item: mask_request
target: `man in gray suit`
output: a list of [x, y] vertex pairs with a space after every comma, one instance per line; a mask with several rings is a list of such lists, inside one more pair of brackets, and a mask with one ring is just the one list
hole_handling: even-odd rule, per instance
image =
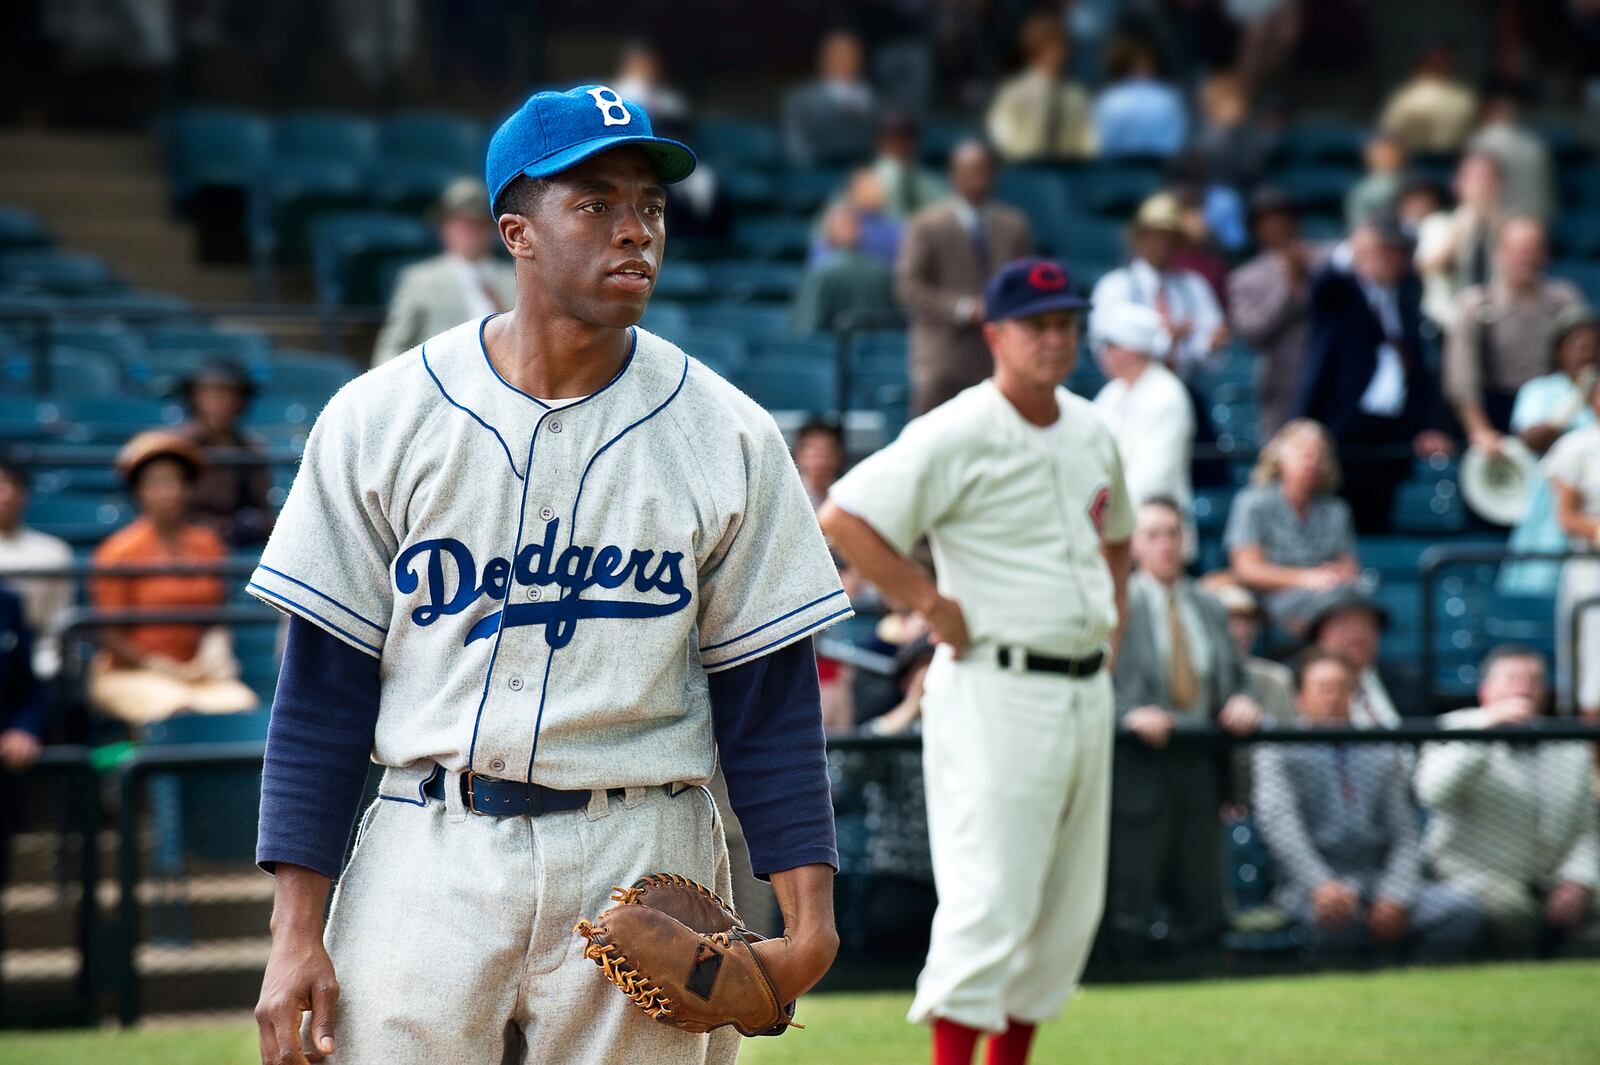
[[[1258, 829], [1272, 856], [1276, 883], [1273, 902], [1300, 921], [1319, 945], [1347, 948], [1370, 946], [1390, 948], [1411, 944], [1437, 957], [1460, 953], [1475, 940], [1483, 911], [1469, 893], [1451, 886], [1423, 880], [1417, 817], [1408, 795], [1407, 774], [1398, 747], [1387, 744], [1262, 744], [1254, 752], [1254, 806]], [[1341, 656], [1313, 646], [1296, 663], [1296, 699], [1302, 728], [1348, 726], [1355, 671]]]
[[386, 362], [431, 337], [465, 321], [511, 308], [515, 298], [514, 273], [510, 262], [491, 255], [497, 236], [485, 186], [475, 178], [461, 178], [448, 185], [434, 213], [444, 252], [410, 266], [400, 273], [385, 321], [375, 343], [373, 366]]
[[1222, 764], [1212, 750], [1197, 747], [1166, 750], [1174, 729], [1209, 728], [1214, 722], [1236, 736], [1248, 734], [1258, 726], [1262, 711], [1246, 692], [1247, 677], [1229, 632], [1227, 613], [1222, 604], [1184, 577], [1182, 513], [1171, 498], [1153, 497], [1140, 506], [1131, 543], [1132, 556], [1138, 568], [1128, 586], [1129, 621], [1113, 675], [1114, 704], [1122, 724], [1139, 742], [1117, 744], [1113, 768], [1112, 837], [1106, 944], [1119, 959], [1137, 955], [1150, 944], [1155, 904], [1163, 903], [1167, 912], [1165, 942], [1174, 947], [1204, 947], [1215, 941], [1224, 921], [1219, 809], [1222, 799]]
[[897, 297], [911, 321], [910, 344], [911, 415], [922, 414], [991, 375], [994, 364], [980, 327], [985, 319], [982, 294], [989, 277], [1007, 262], [1033, 253], [1033, 242], [1028, 221], [1018, 210], [992, 202], [996, 162], [987, 144], [972, 139], [959, 144], [952, 153], [949, 174], [953, 196], [915, 214], [906, 227], [895, 269]]

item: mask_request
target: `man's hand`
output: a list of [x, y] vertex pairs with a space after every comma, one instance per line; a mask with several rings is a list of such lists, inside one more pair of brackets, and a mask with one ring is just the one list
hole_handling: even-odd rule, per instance
[[1261, 708], [1249, 695], [1237, 694], [1228, 699], [1218, 716], [1218, 724], [1231, 735], [1241, 737], [1253, 733], [1260, 725], [1263, 715]]
[[1583, 885], [1565, 880], [1557, 885], [1550, 891], [1545, 901], [1544, 918], [1547, 924], [1558, 929], [1571, 929], [1580, 925], [1586, 916], [1591, 902], [1591, 891]]
[[1472, 446], [1480, 449], [1491, 457], [1498, 458], [1504, 455], [1504, 436], [1488, 425], [1482, 428], [1474, 431], [1469, 436], [1469, 441]]
[[1335, 928], [1348, 923], [1354, 918], [1360, 895], [1351, 887], [1339, 880], [1327, 880], [1311, 890], [1310, 899], [1314, 915], [1318, 925], [1324, 928]]
[[833, 870], [829, 865], [813, 864], [770, 874], [771, 881], [784, 921], [785, 936], [756, 944], [753, 948], [767, 968], [781, 1003], [793, 1002], [812, 987], [827, 973], [838, 951], [839, 943], [833, 912]]
[[1426, 430], [1417, 434], [1413, 441], [1413, 446], [1417, 455], [1424, 458], [1440, 455], [1448, 456], [1454, 453], [1455, 447], [1453, 442], [1448, 435], [1436, 430]]
[[20, 773], [28, 769], [38, 757], [42, 746], [39, 739], [32, 734], [22, 729], [12, 728], [0, 733], [0, 765], [12, 773]]
[[1406, 907], [1387, 899], [1379, 898], [1372, 903], [1367, 915], [1367, 926], [1374, 940], [1383, 944], [1391, 944], [1401, 941], [1409, 926], [1409, 912]]
[[1124, 724], [1146, 745], [1155, 749], [1164, 749], [1177, 722], [1173, 714], [1158, 706], [1150, 705], [1132, 710], [1124, 715]]
[[[322, 939], [322, 917], [331, 885], [329, 878], [304, 867], [279, 862], [276, 868], [274, 909], [271, 921], [272, 945], [255, 1014], [258, 1027], [258, 1044], [263, 1065], [303, 1065], [318, 1062], [334, 1052], [334, 1014], [340, 989]], [[304, 1050], [300, 1034], [302, 1013], [310, 1010], [314, 1050]]]
[[918, 612], [928, 624], [933, 642], [949, 645], [954, 657], [959, 658], [971, 642], [962, 610], [957, 601], [935, 593], [933, 598]]
[[1487, 727], [1498, 727], [1524, 724], [1537, 715], [1538, 707], [1534, 700], [1521, 696], [1510, 696], [1496, 701], [1483, 708]]
[[1335, 563], [1328, 563], [1304, 569], [1301, 573], [1299, 583], [1301, 588], [1318, 592], [1330, 591], [1350, 582], [1342, 567]]

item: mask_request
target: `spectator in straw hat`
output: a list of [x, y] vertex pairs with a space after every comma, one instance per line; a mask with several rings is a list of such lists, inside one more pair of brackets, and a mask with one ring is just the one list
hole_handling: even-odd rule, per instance
[[[185, 710], [201, 713], [228, 713], [254, 709], [258, 701], [254, 692], [239, 681], [239, 668], [227, 628], [190, 623], [107, 626], [97, 633], [101, 649], [89, 667], [90, 701], [104, 713], [135, 725], [149, 724]], [[140, 565], [212, 565], [227, 559], [227, 548], [213, 530], [188, 518], [189, 495], [206, 464], [201, 450], [180, 435], [167, 430], [148, 430], [133, 437], [118, 455], [116, 465], [138, 507], [139, 517], [106, 540], [92, 555], [96, 567]], [[101, 611], [216, 608], [224, 604], [225, 588], [221, 576], [200, 574], [94, 577], [90, 600]]]
[[1166, 191], [1150, 197], [1140, 206], [1129, 233], [1132, 262], [1103, 276], [1093, 290], [1092, 301], [1096, 306], [1131, 303], [1153, 308], [1162, 319], [1172, 342], [1167, 361], [1182, 375], [1211, 357], [1228, 337], [1223, 313], [1209, 284], [1196, 272], [1175, 267], [1174, 258], [1184, 239], [1183, 208], [1176, 196]]
[[463, 177], [452, 182], [445, 190], [434, 213], [443, 249], [442, 253], [406, 268], [399, 276], [386, 320], [375, 343], [373, 365], [381, 364], [420, 344], [422, 341], [464, 321], [511, 308], [516, 293], [511, 264], [493, 256], [495, 228], [486, 187], [477, 178]]

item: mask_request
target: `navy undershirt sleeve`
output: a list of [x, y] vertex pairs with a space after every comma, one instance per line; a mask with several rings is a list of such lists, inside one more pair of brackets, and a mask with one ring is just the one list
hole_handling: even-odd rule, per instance
[[334, 879], [339, 875], [369, 768], [379, 704], [379, 661], [299, 617], [291, 616], [270, 722], [263, 772], [256, 863], [270, 873], [280, 861], [303, 866]]
[[764, 879], [772, 873], [818, 862], [839, 868], [821, 710], [819, 684], [813, 642], [807, 638], [728, 670], [708, 676], [714, 731], [731, 804], [742, 826], [754, 874]]

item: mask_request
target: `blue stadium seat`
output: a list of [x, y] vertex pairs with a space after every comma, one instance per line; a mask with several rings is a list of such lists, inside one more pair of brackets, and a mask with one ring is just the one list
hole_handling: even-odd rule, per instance
[[744, 338], [750, 345], [764, 340], [783, 338], [792, 335], [790, 314], [787, 308], [762, 304], [721, 302], [704, 305], [693, 312], [694, 326], [729, 330]]
[[145, 331], [145, 347], [154, 350], [204, 351], [213, 355], [245, 361], [263, 357], [271, 350], [270, 339], [263, 334], [245, 331], [224, 330], [204, 324], [168, 323], [151, 327]]
[[644, 329], [675, 343], [690, 329], [690, 316], [688, 310], [680, 304], [667, 300], [652, 298], [639, 324]]
[[[707, 264], [712, 288], [721, 298], [739, 300], [792, 300], [799, 288], [804, 270], [799, 264], [756, 260], [737, 260]], [[784, 310], [784, 317], [788, 318], [788, 311]]]
[[848, 407], [853, 410], [878, 410], [886, 389], [892, 393], [896, 388], [908, 394], [909, 389], [906, 368], [902, 365], [898, 367], [886, 367], [876, 366], [857, 369], [852, 372], [850, 379], [850, 393]]
[[1332, 213], [1342, 210], [1347, 192], [1362, 178], [1359, 168], [1321, 165], [1298, 165], [1275, 172], [1273, 180], [1303, 212], [1312, 213], [1325, 212]]
[[831, 340], [811, 338], [768, 339], [752, 341], [750, 355], [750, 366], [754, 368], [766, 368], [802, 365], [833, 368], [836, 364], [836, 346]]
[[903, 368], [907, 365], [909, 345], [907, 332], [902, 329], [874, 329], [859, 331], [854, 335], [852, 357], [855, 365], [863, 367], [871, 365], [896, 364]]
[[1040, 167], [1009, 167], [1001, 170], [996, 179], [995, 198], [1023, 212], [1048, 250], [1058, 254], [1066, 254], [1057, 237], [1066, 229], [1071, 212], [1068, 201], [1066, 181], [1058, 170]]
[[48, 233], [36, 215], [26, 209], [8, 204], [0, 204], [0, 250], [44, 249], [52, 243]]
[[62, 494], [53, 496], [35, 495], [30, 496], [25, 519], [28, 524], [48, 531], [53, 528], [72, 527], [94, 527], [101, 530], [101, 537], [131, 520], [135, 514], [131, 503], [110, 499], [96, 495]]
[[49, 322], [48, 339], [52, 347], [104, 352], [124, 362], [137, 356], [144, 348], [143, 338], [118, 319], [96, 319], [58, 318]]
[[48, 441], [58, 436], [63, 429], [62, 412], [58, 404], [25, 395], [0, 395], [0, 441], [11, 443], [38, 443]]
[[744, 338], [740, 333], [729, 329], [703, 328], [697, 324], [685, 330], [675, 341], [687, 354], [703, 362], [724, 377], [730, 377], [746, 364], [748, 357], [748, 347]]
[[1284, 132], [1279, 145], [1279, 154], [1299, 164], [1359, 166], [1368, 134], [1361, 125], [1328, 121], [1301, 121], [1291, 126]]
[[811, 242], [812, 226], [806, 218], [777, 215], [740, 218], [735, 221], [733, 232], [733, 243], [743, 254], [759, 259], [804, 260]]
[[0, 254], [0, 284], [71, 295], [110, 291], [116, 288], [119, 283], [104, 260], [95, 255], [79, 252], [66, 252], [46, 249], [12, 251]]
[[372, 122], [352, 114], [329, 111], [306, 111], [287, 115], [278, 119], [273, 132], [273, 154], [278, 159], [335, 159], [363, 166], [376, 156], [377, 132]]
[[408, 111], [387, 116], [380, 124], [378, 146], [380, 161], [375, 170], [380, 172], [395, 160], [426, 161], [453, 167], [462, 173], [475, 174], [482, 169], [483, 128], [477, 123], [458, 115], [436, 111]]
[[733, 381], [757, 402], [769, 410], [798, 410], [815, 413], [835, 409], [834, 393], [835, 381], [831, 368], [819, 366], [790, 366], [782, 367], [744, 369], [734, 374]]
[[260, 384], [264, 395], [297, 398], [316, 405], [318, 409], [344, 384], [355, 377], [359, 371], [353, 362], [343, 356], [313, 352], [278, 350], [265, 363], [254, 363], [250, 371]]
[[699, 263], [680, 261], [663, 262], [652, 293], [653, 298], [664, 298], [670, 300], [690, 300], [703, 298], [711, 292], [710, 277], [705, 267]]
[[698, 153], [719, 166], [734, 164], [765, 168], [775, 168], [781, 160], [781, 148], [778, 135], [770, 123], [723, 116], [705, 116], [696, 121], [693, 143]]
[[431, 226], [407, 215], [375, 211], [331, 212], [312, 220], [310, 232], [311, 256], [318, 298], [328, 307], [342, 304], [379, 305], [387, 293], [381, 292], [380, 267], [384, 261], [415, 261], [437, 252], [439, 241]]
[[1553, 275], [1567, 279], [1579, 287], [1591, 305], [1600, 302], [1600, 263], [1578, 259], [1564, 258], [1552, 263], [1550, 271]]
[[1431, 480], [1409, 481], [1401, 485], [1396, 494], [1392, 523], [1397, 533], [1434, 534], [1456, 533], [1466, 529], [1467, 519], [1455, 481], [1446, 477]]
[[275, 158], [263, 172], [254, 192], [251, 209], [251, 242], [257, 258], [287, 262], [303, 262], [308, 254], [308, 232], [310, 219], [317, 214], [337, 210], [352, 210], [364, 207], [369, 196], [361, 163], [335, 155], [327, 157], [301, 157]]
[[308, 430], [323, 404], [314, 400], [307, 400], [292, 396], [274, 395], [263, 395], [253, 398], [243, 417], [243, 424], [254, 429], [265, 427], [292, 427], [301, 431]]
[[1102, 163], [1083, 179], [1079, 187], [1081, 199], [1092, 212], [1124, 221], [1133, 215], [1144, 200], [1161, 189], [1162, 182], [1159, 170], [1145, 166], [1120, 163]]
[[170, 348], [142, 351], [125, 363], [127, 380], [149, 395], [161, 395], [173, 392], [184, 379], [209, 358], [213, 357], [213, 353], [203, 349]]
[[168, 164], [176, 202], [186, 203], [200, 190], [212, 188], [247, 189], [272, 153], [272, 128], [270, 122], [256, 113], [224, 108], [195, 108], [178, 113], [165, 124]]
[[873, 406], [883, 420], [884, 439], [891, 442], [897, 437], [909, 419], [910, 390], [908, 385], [886, 385], [878, 388]]
[[1051, 250], [1066, 261], [1076, 283], [1082, 288], [1087, 283], [1081, 263], [1109, 263], [1113, 269], [1125, 257], [1126, 243], [1124, 226], [1115, 221], [1089, 217], [1080, 217], [1069, 220], [1058, 233], [1056, 246]]
[[43, 389], [39, 388], [37, 358], [32, 352], [7, 357], [0, 366], [7, 389], [14, 392], [37, 392], [54, 397], [75, 399], [80, 396], [115, 396], [123, 387], [121, 367], [116, 356], [104, 352], [71, 348], [55, 348], [48, 352], [46, 360], [47, 383]]
[[1592, 259], [1600, 257], [1600, 208], [1587, 210], [1563, 212], [1552, 224], [1552, 244], [1556, 254]]
[[721, 194], [735, 210], [764, 210], [774, 204], [776, 197], [776, 189], [773, 179], [767, 174], [757, 170], [734, 167], [718, 170], [718, 185]]
[[424, 159], [381, 159], [374, 164], [368, 178], [374, 202], [386, 208], [410, 215], [422, 215], [436, 204], [444, 189], [451, 181], [463, 175], [463, 169], [455, 163]]
[[177, 402], [147, 397], [108, 394], [99, 396], [86, 395], [76, 396], [65, 404], [66, 416], [70, 421], [93, 434], [94, 439], [101, 442], [121, 443], [136, 433], [145, 429], [178, 423], [183, 417], [183, 408]]
[[192, 310], [187, 300], [172, 293], [135, 289], [123, 289], [119, 291], [76, 296], [72, 307], [81, 312], [124, 318], [134, 323], [185, 317]]
[[818, 167], [784, 170], [776, 176], [775, 185], [779, 202], [789, 211], [799, 213], [815, 212], [827, 200], [844, 187], [847, 173], [842, 168]]
[[1590, 157], [1565, 163], [1557, 168], [1557, 179], [1561, 205], [1565, 209], [1600, 210], [1600, 160]]

